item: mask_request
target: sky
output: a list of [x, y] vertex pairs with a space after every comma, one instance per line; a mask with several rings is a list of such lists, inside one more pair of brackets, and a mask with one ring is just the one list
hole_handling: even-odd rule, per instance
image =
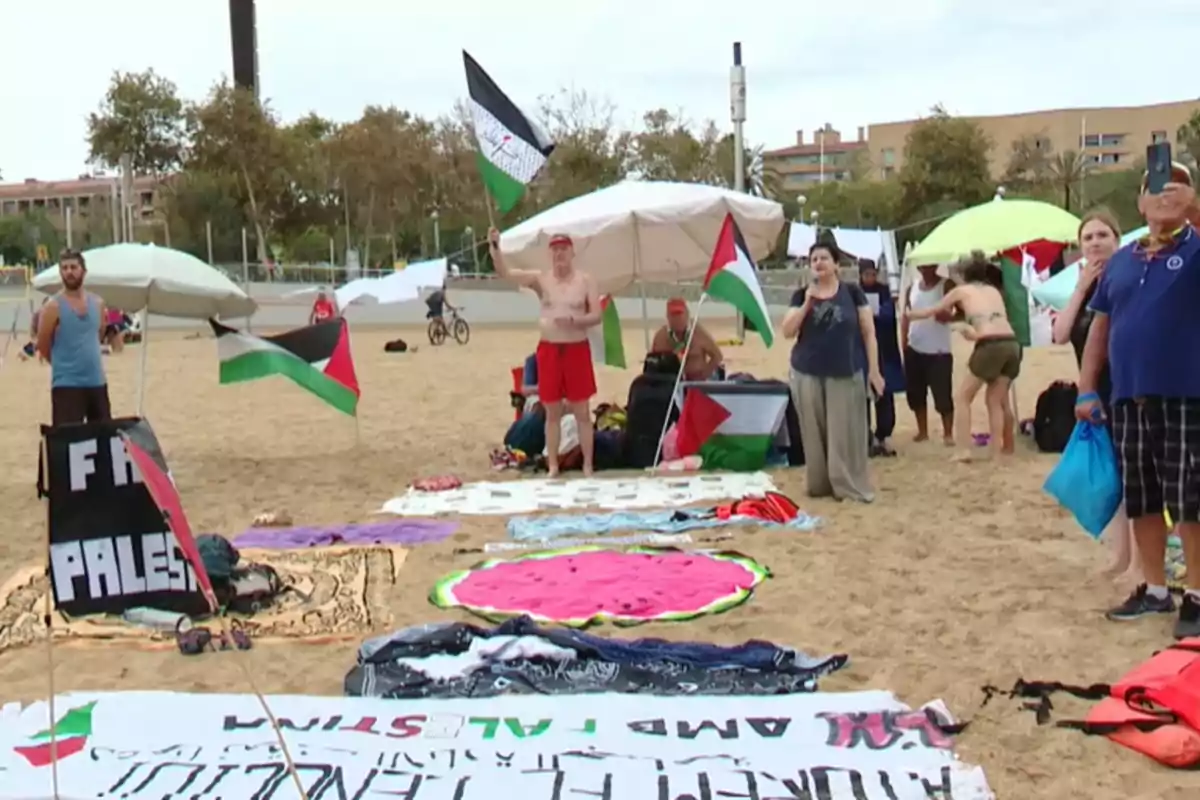
[[[460, 51], [467, 49], [515, 101], [527, 108], [561, 88], [581, 90], [614, 104], [620, 124], [635, 127], [642, 111], [661, 107], [730, 129], [729, 80], [733, 41], [741, 41], [747, 77], [746, 143], [774, 148], [794, 144], [796, 129], [811, 131], [828, 122], [851, 139], [860, 125], [916, 118], [938, 102], [956, 114], [984, 115], [1050, 108], [1148, 104], [1195, 97], [1200, 18], [1193, 0], [1158, 0], [1145, 20], [1134, 7], [1096, 0], [902, 0], [845, 0], [811, 3], [794, 0], [738, 0], [725, 17], [720, 4], [678, 0], [511, 0], [505, 4], [478, 0], [335, 0], [257, 0], [260, 92], [285, 120], [313, 112], [340, 121], [352, 120], [369, 104], [394, 105], [431, 117], [447, 112], [466, 91]], [[175, 81], [185, 99], [198, 99], [232, 70], [227, 0], [56, 0], [52, 3], [7, 3], [4, 12], [4, 81], [0, 82], [0, 173], [5, 181], [68, 179], [87, 171], [86, 118], [98, 106], [113, 71], [153, 69]], [[1145, 56], [1129, 55], [1129, 36], [1159, 27], [1181, 46], [1147, 45]]]

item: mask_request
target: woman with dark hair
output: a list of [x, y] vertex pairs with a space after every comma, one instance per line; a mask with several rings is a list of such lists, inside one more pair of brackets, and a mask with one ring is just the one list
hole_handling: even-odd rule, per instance
[[870, 503], [874, 498], [868, 471], [869, 452], [868, 387], [881, 396], [887, 387], [880, 371], [873, 313], [860, 286], [844, 284], [838, 278], [839, 253], [836, 244], [819, 240], [809, 250], [810, 285], [797, 290], [781, 326], [784, 337], [797, 339], [790, 356], [789, 383], [798, 414], [806, 464], [807, 493], [813, 497], [830, 496]]
[[955, 458], [960, 461], [970, 461], [974, 452], [971, 428], [971, 405], [979, 391], [985, 386], [992, 453], [1011, 453], [1015, 421], [1009, 397], [1009, 387], [1019, 374], [1023, 352], [1007, 316], [1003, 294], [995, 284], [997, 269], [981, 252], [977, 251], [960, 265], [964, 284], [953, 288], [936, 306], [906, 311], [909, 320], [921, 320], [961, 308], [968, 326], [962, 330], [964, 336], [976, 344], [968, 363], [968, 371], [954, 400], [956, 437], [959, 452]]

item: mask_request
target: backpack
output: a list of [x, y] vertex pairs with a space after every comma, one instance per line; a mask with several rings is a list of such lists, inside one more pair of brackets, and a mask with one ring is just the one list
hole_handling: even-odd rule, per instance
[[539, 455], [545, 448], [545, 409], [539, 404], [512, 423], [505, 435], [503, 442], [506, 447], [511, 450], [518, 450], [530, 456]]
[[1064, 381], [1054, 381], [1038, 397], [1033, 424], [1034, 439], [1039, 450], [1046, 453], [1062, 453], [1071, 437], [1075, 427], [1076, 421], [1074, 410], [1078, 394], [1076, 383]]

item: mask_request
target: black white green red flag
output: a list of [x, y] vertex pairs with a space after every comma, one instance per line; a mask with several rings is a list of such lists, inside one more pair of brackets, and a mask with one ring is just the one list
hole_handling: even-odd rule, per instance
[[469, 105], [477, 146], [477, 163], [484, 184], [501, 214], [511, 210], [523, 196], [526, 187], [544, 166], [555, 145], [534, 119], [523, 112], [495, 83], [473, 58], [464, 50], [463, 55], [470, 101]]
[[275, 375], [285, 376], [346, 415], [355, 415], [360, 393], [351, 353], [347, 322], [342, 318], [292, 330], [278, 335], [259, 337], [209, 320], [217, 339], [220, 368], [220, 383], [225, 384], [255, 380]]
[[712, 298], [728, 303], [741, 313], [759, 334], [768, 348], [773, 344], [773, 330], [770, 317], [757, 275], [757, 269], [732, 214], [727, 214], [714, 249], [712, 260], [704, 282], [704, 292]]

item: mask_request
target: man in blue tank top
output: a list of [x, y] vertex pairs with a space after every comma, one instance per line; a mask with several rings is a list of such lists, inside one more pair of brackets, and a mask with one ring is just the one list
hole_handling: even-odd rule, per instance
[[85, 292], [83, 288], [86, 271], [84, 257], [76, 251], [65, 251], [60, 258], [60, 276], [63, 288], [41, 311], [37, 335], [38, 353], [51, 364], [52, 425], [91, 422], [111, 419], [111, 411], [101, 353], [101, 339], [106, 323], [106, 310], [100, 298]]

